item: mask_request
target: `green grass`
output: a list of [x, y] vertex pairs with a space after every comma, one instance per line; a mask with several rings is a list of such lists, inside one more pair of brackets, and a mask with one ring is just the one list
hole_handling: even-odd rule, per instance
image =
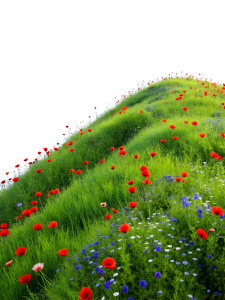
[[[212, 213], [208, 206], [218, 206], [224, 209], [224, 161], [213, 158], [210, 154], [216, 151], [223, 159], [225, 155], [224, 140], [221, 135], [224, 129], [224, 118], [225, 112], [221, 104], [225, 99], [223, 94], [218, 92], [222, 88], [208, 83], [210, 88], [205, 89], [200, 81], [183, 78], [176, 78], [156, 83], [123, 100], [116, 108], [106, 113], [90, 125], [91, 133], [84, 129], [85, 135], [76, 134], [65, 142], [74, 141], [72, 146], [63, 146], [56, 152], [50, 154], [51, 162], [46, 162], [47, 158], [37, 162], [11, 187], [0, 193], [0, 223], [7, 223], [10, 235], [1, 240], [0, 247], [2, 271], [0, 281], [1, 299], [79, 299], [82, 287], [90, 287], [93, 292], [92, 299], [127, 299], [131, 297], [135, 299], [188, 299], [192, 296], [196, 299], [222, 299], [225, 289], [223, 278], [225, 264], [223, 219]], [[110, 254], [116, 262], [116, 267], [113, 271], [103, 267], [104, 276], [94, 271]], [[31, 200], [37, 200], [38, 211], [27, 218], [17, 219], [23, 209], [30, 208]], [[143, 165], [149, 168], [151, 185], [141, 183], [144, 179], [139, 168]], [[19, 283], [20, 276], [31, 273], [32, 277], [28, 285]], [[120, 233], [119, 226], [128, 222], [131, 228], [126, 235]], [[20, 257], [15, 254], [17, 247], [28, 247], [26, 255]], [[200, 228], [209, 233], [206, 239], [198, 238], [196, 231]], [[45, 263], [42, 272], [36, 272], [31, 269], [38, 262]], [[176, 182], [175, 177], [180, 176], [182, 171], [189, 172], [184, 182]], [[136, 190], [133, 195], [128, 192], [128, 180], [133, 180]], [[117, 281], [107, 291], [104, 287], [104, 283], [113, 278]], [[49, 190], [60, 188], [60, 194], [46, 197]], [[122, 158], [118, 154], [118, 147], [123, 145], [127, 152]], [[69, 249], [66, 257], [59, 256], [58, 251], [65, 248]], [[39, 231], [33, 230], [33, 226], [39, 222], [44, 227]], [[70, 173], [70, 168], [83, 170], [80, 175]], [[51, 221], [57, 221], [58, 225], [55, 229], [47, 227]], [[133, 210], [128, 204], [133, 200], [138, 205]], [[147, 287], [139, 287], [140, 280], [146, 280]], [[185, 208], [182, 204], [185, 198], [191, 204]], [[99, 252], [98, 258], [94, 259], [91, 250]], [[128, 286], [128, 294], [121, 291], [124, 285]], [[202, 218], [198, 217], [198, 208], [203, 209]], [[182, 92], [184, 95], [182, 100], [175, 100]], [[39, 190], [43, 195], [36, 199], [35, 195]], [[16, 206], [18, 202], [23, 202], [22, 210]], [[154, 251], [160, 241], [161, 251]], [[154, 277], [156, 272], [161, 272], [161, 278]], [[4, 265], [10, 260], [14, 261], [9, 267]], [[199, 137], [200, 132], [207, 133], [204, 138]], [[87, 167], [82, 163], [86, 160], [90, 161]], [[110, 214], [111, 218], [106, 221], [105, 214]], [[192, 125], [192, 121], [198, 121], [197, 127]], [[155, 157], [150, 156], [151, 151], [157, 153]], [[96, 263], [95, 267], [89, 264], [90, 260]], [[116, 215], [112, 212], [113, 208], [119, 211]], [[107, 207], [100, 207], [103, 202], [107, 203]], [[203, 95], [204, 90], [208, 90], [208, 96]], [[40, 168], [43, 170], [39, 175], [36, 170]], [[125, 113], [118, 114], [126, 106]], [[175, 125], [177, 129], [171, 129], [169, 125]], [[173, 180], [163, 177], [169, 174]], [[185, 106], [189, 107], [187, 111], [181, 110]], [[139, 154], [139, 158], [135, 159], [133, 154]], [[160, 139], [165, 139], [167, 143], [161, 143]], [[115, 151], [110, 151], [110, 147], [116, 147]], [[77, 265], [83, 265], [80, 269], [76, 270]], [[80, 254], [85, 247], [86, 254]], [[85, 256], [92, 256], [85, 262]], [[210, 232], [209, 228], [214, 228], [215, 232]], [[98, 241], [99, 245], [89, 245]], [[172, 140], [175, 135], [179, 140]], [[76, 150], [70, 152], [70, 147]], [[217, 296], [217, 291], [223, 291]], [[184, 266], [183, 261], [189, 262]], [[113, 164], [116, 168], [111, 170]]]

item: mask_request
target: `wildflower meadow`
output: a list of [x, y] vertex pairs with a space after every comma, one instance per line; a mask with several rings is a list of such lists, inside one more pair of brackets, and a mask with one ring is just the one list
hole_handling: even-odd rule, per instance
[[161, 299], [166, 300], [186, 300], [225, 299], [225, 252], [224, 205], [225, 193], [224, 184], [225, 130], [224, 126], [225, 108], [225, 84], [219, 85], [206, 79], [197, 79], [189, 75], [173, 77], [169, 76], [157, 82], [149, 82], [147, 86], [128, 93], [115, 103], [115, 107], [98, 116], [95, 106], [96, 120], [72, 134], [65, 124], [65, 142], [56, 144], [52, 149], [45, 148], [37, 152], [37, 158], [31, 161], [24, 159], [24, 166], [16, 165], [14, 175], [6, 173], [6, 177], [0, 180], [0, 266], [0, 300], [19, 300], [23, 299], [38, 300], [46, 299], [57, 300], [89, 300], [93, 299], [110, 300], [114, 299], [141, 300]]

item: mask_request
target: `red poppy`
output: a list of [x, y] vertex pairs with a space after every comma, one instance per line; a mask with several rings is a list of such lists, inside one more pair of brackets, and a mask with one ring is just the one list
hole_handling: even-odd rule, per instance
[[14, 167], [18, 168], [20, 165], [18, 164]]
[[135, 157], [134, 158], [136, 159], [140, 156], [137, 154], [133, 156]]
[[146, 169], [148, 170], [148, 168], [147, 167], [143, 165], [143, 167], [142, 165], [139, 169], [142, 171]]
[[132, 185], [134, 182], [135, 181], [131, 180], [127, 183], [130, 185]]
[[112, 215], [108, 214], [105, 216], [107, 221], [109, 219], [112, 217], [110, 216]]
[[87, 165], [88, 165], [89, 162], [88, 161], [84, 161], [84, 164]]
[[69, 146], [73, 144], [73, 141], [70, 141], [68, 144]]
[[41, 153], [39, 150], [38, 154], [40, 155]]
[[149, 154], [152, 156], [153, 158], [156, 154], [156, 152], [153, 152]]
[[37, 207], [33, 207], [30, 209], [31, 213], [33, 213], [37, 211]]
[[41, 173], [42, 171], [42, 169], [37, 169], [37, 173]]
[[133, 186], [129, 188], [128, 189], [128, 190], [130, 193], [134, 193], [136, 189], [137, 188]]
[[114, 151], [115, 149], [116, 148], [112, 147], [111, 146], [110, 151]]
[[27, 209], [23, 211], [22, 214], [23, 215], [27, 217], [29, 217], [32, 213], [33, 212], [29, 209]]
[[176, 177], [175, 179], [178, 183], [179, 181], [180, 183], [181, 179], [180, 177]]
[[7, 223], [2, 223], [0, 228], [3, 229], [7, 229]]
[[80, 135], [84, 135], [84, 132], [80, 132]]
[[129, 231], [130, 229], [130, 227], [128, 223], [124, 223], [126, 224], [122, 224], [119, 228], [119, 231], [123, 233], [125, 233]]
[[7, 229], [3, 229], [0, 231], [0, 235], [3, 239], [6, 235], [7, 237], [10, 233], [11, 232]]
[[1, 184], [4, 184], [5, 182], [5, 180], [1, 181]]
[[58, 252], [60, 256], [66, 256], [68, 252], [67, 248], [63, 249], [62, 249]]
[[40, 192], [38, 192], [34, 195], [37, 197], [41, 196], [43, 194]]
[[54, 190], [55, 195], [56, 194], [60, 193], [60, 190], [58, 188]]
[[111, 269], [115, 269], [116, 265], [116, 263], [114, 259], [110, 257], [111, 258], [108, 258], [104, 259], [102, 263], [104, 268], [107, 268], [113, 270]]
[[219, 215], [220, 216], [224, 214], [224, 210], [222, 208], [214, 206], [215, 207], [211, 207], [211, 211], [216, 215]]
[[134, 202], [130, 202], [130, 204], [129, 204], [131, 208], [134, 208], [138, 205]]
[[185, 111], [188, 110], [188, 107], [183, 107], [184, 112]]
[[167, 120], [163, 119], [162, 122], [167, 122]]
[[197, 121], [194, 121], [193, 120], [192, 125], [196, 126], [198, 124]]
[[14, 178], [12, 179], [14, 183], [15, 182], [19, 181], [19, 178]]
[[122, 157], [123, 154], [124, 156], [127, 152], [125, 149], [124, 150], [120, 150], [118, 154]]
[[104, 161], [104, 159], [100, 160], [100, 163], [103, 163]]
[[204, 133], [200, 133], [199, 136], [203, 138], [203, 136], [204, 138], [206, 134]]
[[81, 170], [77, 170], [76, 173], [77, 174], [81, 174]]
[[80, 299], [83, 300], [91, 300], [92, 296], [92, 290], [88, 287], [83, 287], [80, 293], [79, 294]]
[[223, 134], [222, 132], [221, 135], [224, 139], [225, 135], [224, 132]]
[[183, 177], [187, 177], [188, 173], [189, 172], [181, 172], [181, 176]]
[[142, 175], [145, 177], [150, 177], [151, 175], [147, 169], [146, 169], [142, 171]]
[[115, 169], [115, 165], [114, 164], [111, 168], [112, 170]]
[[92, 130], [93, 129], [88, 129], [88, 132], [91, 132]]
[[24, 161], [26, 162], [28, 159], [29, 158], [25, 158]]
[[71, 169], [70, 172], [73, 173], [74, 173], [74, 169]]
[[140, 113], [144, 113], [143, 112], [141, 109]]
[[56, 228], [57, 224], [57, 222], [56, 221], [52, 221], [48, 226], [50, 228]]
[[20, 255], [18, 256], [22, 256], [26, 254], [27, 248], [23, 247], [19, 247], [16, 251], [15, 254]]
[[54, 150], [58, 151], [59, 149], [55, 147]]
[[33, 200], [30, 204], [31, 205], [35, 205], [39, 202]]
[[43, 148], [44, 152], [45, 151], [49, 150], [47, 148]]
[[117, 213], [118, 211], [113, 208], [113, 213]]
[[12, 264], [13, 260], [10, 261], [5, 264], [7, 266], [8, 266]]
[[50, 197], [50, 194], [47, 194], [46, 197]]
[[167, 141], [165, 140], [161, 140], [161, 143], [165, 143]]
[[178, 137], [173, 137], [172, 136], [173, 140], [178, 140]]
[[54, 194], [54, 190], [50, 190], [49, 193], [50, 195]]
[[200, 238], [205, 239], [208, 235], [204, 230], [199, 228], [197, 231], [197, 234]]
[[33, 227], [34, 230], [41, 230], [42, 229], [42, 225], [40, 224], [35, 224]]
[[51, 159], [47, 159], [47, 162], [51, 162]]
[[145, 178], [143, 182], [142, 180], [142, 183], [149, 184], [151, 184], [150, 180], [147, 178]]
[[83, 129], [80, 129], [81, 132]]
[[19, 279], [21, 280], [19, 280], [21, 284], [28, 284], [30, 281], [32, 276], [29, 274], [25, 275], [24, 275]]
[[74, 148], [72, 148], [68, 151], [73, 152], [74, 150]]
[[171, 130], [172, 129], [176, 129], [176, 126], [172, 125], [170, 125]]
[[187, 122], [189, 121], [184, 121], [185, 124], [189, 123]]
[[119, 150], [123, 150], [124, 148], [124, 146], [120, 146], [119, 149]]
[[22, 218], [22, 214], [21, 216], [18, 216], [17, 219], [21, 219]]

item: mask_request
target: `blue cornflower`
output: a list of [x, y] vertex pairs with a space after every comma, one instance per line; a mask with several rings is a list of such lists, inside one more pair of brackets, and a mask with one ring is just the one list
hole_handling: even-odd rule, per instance
[[115, 245], [115, 242], [112, 242], [112, 245]]
[[127, 244], [127, 247], [130, 247], [130, 244]]
[[17, 207], [21, 207], [23, 204], [24, 203], [19, 203], [18, 202]]
[[128, 293], [129, 290], [127, 286], [125, 285], [124, 284], [122, 291], [124, 293]]
[[156, 278], [161, 278], [161, 273], [160, 272], [156, 272], [155, 275]]
[[106, 281], [104, 284], [104, 286], [106, 290], [110, 289], [111, 282], [110, 281]]
[[183, 264], [186, 265], [189, 263], [187, 261], [183, 261]]
[[161, 247], [159, 246], [157, 246], [155, 250], [158, 252], [161, 252]]
[[133, 297], [128, 297], [128, 300], [133, 300]]
[[100, 253], [96, 252], [93, 254], [94, 259], [97, 259], [98, 258], [98, 254]]
[[203, 217], [201, 213], [200, 215], [199, 213], [198, 218], [202, 218]]
[[86, 249], [84, 249], [86, 248], [82, 249], [81, 255], [84, 254], [86, 254]]
[[70, 282], [71, 281], [75, 278], [70, 278]]
[[100, 243], [100, 241], [96, 241], [95, 244], [95, 245], [99, 245]]
[[145, 249], [144, 253], [148, 253], [147, 249], [146, 251]]
[[95, 270], [95, 272], [99, 272], [99, 267], [96, 267]]
[[198, 214], [199, 212], [201, 214], [203, 211], [200, 207], [198, 210]]
[[181, 241], [185, 241], [185, 238], [181, 238]]
[[57, 269], [56, 272], [59, 272], [61, 270]]
[[103, 275], [104, 274], [104, 270], [102, 269], [100, 269], [99, 272], [100, 275]]
[[102, 252], [105, 248], [103, 247], [101, 248]]
[[194, 245], [195, 243], [194, 242], [190, 242], [190, 245]]
[[78, 265], [76, 268], [76, 270], [79, 270], [82, 266], [83, 265]]
[[85, 256], [85, 261], [88, 261], [90, 257], [91, 256], [87, 256], [86, 258]]
[[94, 286], [98, 287], [100, 283], [98, 283]]
[[139, 286], [142, 287], [147, 287], [147, 282], [145, 280], [141, 280], [139, 283]]
[[158, 291], [158, 294], [162, 294], [162, 291]]
[[209, 258], [212, 258], [212, 255], [208, 255]]

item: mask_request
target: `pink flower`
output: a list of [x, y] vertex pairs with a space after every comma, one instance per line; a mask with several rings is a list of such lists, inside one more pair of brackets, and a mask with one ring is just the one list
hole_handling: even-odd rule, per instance
[[33, 270], [37, 272], [38, 271], [42, 270], [44, 267], [44, 263], [38, 263], [34, 265], [32, 269]]

